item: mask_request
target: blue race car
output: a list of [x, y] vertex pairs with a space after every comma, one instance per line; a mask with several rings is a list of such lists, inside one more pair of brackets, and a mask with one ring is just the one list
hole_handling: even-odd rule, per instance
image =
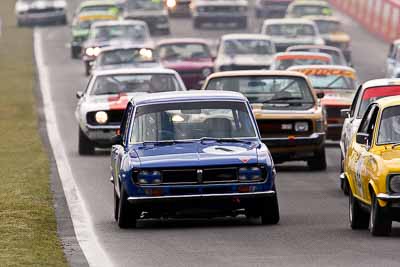
[[112, 175], [111, 180], [114, 185], [114, 204], [115, 218], [121, 228], [135, 227], [138, 219], [149, 218], [203, 216], [209, 217], [222, 216], [234, 216], [243, 213], [248, 217], [261, 217], [262, 224], [277, 224], [279, 220], [279, 210], [275, 182], [276, 173], [271, 156], [267, 148], [261, 141], [256, 122], [247, 99], [239, 93], [223, 91], [188, 91], [184, 92], [159, 93], [140, 96], [129, 102], [123, 118], [119, 135], [114, 137], [111, 155]]

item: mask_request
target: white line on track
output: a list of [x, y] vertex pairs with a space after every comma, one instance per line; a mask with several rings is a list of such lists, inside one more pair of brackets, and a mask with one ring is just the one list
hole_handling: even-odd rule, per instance
[[94, 231], [93, 222], [86, 206], [81, 196], [79, 189], [76, 184], [65, 150], [64, 146], [59, 133], [58, 124], [55, 114], [55, 109], [52, 101], [48, 67], [44, 61], [43, 44], [43, 32], [39, 29], [34, 29], [34, 48], [36, 63], [38, 71], [41, 92], [48, 136], [53, 153], [55, 158], [58, 171], [70, 212], [77, 240], [90, 266], [113, 266], [112, 262], [101, 245]]

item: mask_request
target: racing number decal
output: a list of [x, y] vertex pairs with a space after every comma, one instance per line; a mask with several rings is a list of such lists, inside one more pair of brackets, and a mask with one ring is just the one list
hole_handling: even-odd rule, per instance
[[358, 192], [360, 196], [363, 196], [362, 178], [362, 171], [364, 164], [364, 159], [361, 153], [361, 155], [357, 163], [356, 164], [355, 178], [356, 186]]

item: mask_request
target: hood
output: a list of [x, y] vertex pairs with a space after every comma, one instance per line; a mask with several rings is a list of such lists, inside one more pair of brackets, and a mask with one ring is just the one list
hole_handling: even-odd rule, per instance
[[384, 164], [392, 170], [389, 171], [398, 170], [400, 171], [400, 151], [398, 147], [393, 149], [392, 150], [392, 145], [387, 145], [385, 150], [380, 153], [382, 158], [385, 162], [387, 164]]
[[162, 65], [167, 68], [173, 69], [179, 72], [179, 71], [183, 71], [200, 70], [206, 68], [213, 68], [213, 62], [211, 58], [209, 59], [194, 59], [190, 60], [172, 61], [162, 60]]
[[247, 55], [235, 55], [233, 56], [225, 55], [219, 60], [218, 60], [221, 65], [252, 65], [256, 66], [263, 65], [271, 65], [272, 61], [272, 55], [259, 55], [253, 54], [255, 55], [249, 54], [245, 54]]
[[140, 95], [146, 94], [142, 92], [140, 93], [126, 93], [115, 95], [91, 95], [85, 98], [83, 104], [87, 105], [86, 106], [86, 110], [88, 111], [103, 110], [124, 110], [131, 99]]
[[325, 95], [324, 94], [324, 98], [321, 99], [321, 103], [324, 105], [351, 105], [354, 92], [353, 90], [317, 90], [319, 91], [323, 91]]
[[257, 151], [258, 149], [258, 142], [252, 142], [251, 144], [239, 143], [219, 143], [208, 141], [203, 144], [199, 142], [157, 146], [147, 145], [134, 145], [131, 149], [135, 151], [140, 163], [140, 168], [164, 168], [193, 167], [226, 165], [253, 164], [258, 163]]

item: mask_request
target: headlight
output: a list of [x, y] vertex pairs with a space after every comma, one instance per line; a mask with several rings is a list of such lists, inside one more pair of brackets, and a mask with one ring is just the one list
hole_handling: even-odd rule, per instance
[[95, 114], [95, 119], [98, 124], [106, 124], [108, 120], [108, 114], [104, 111], [100, 111]]
[[391, 192], [396, 193], [400, 193], [400, 175], [394, 175], [390, 177], [389, 188]]
[[150, 171], [145, 170], [147, 171], [140, 171], [137, 176], [137, 180], [139, 184], [158, 184], [162, 183], [162, 180], [160, 171], [154, 171], [148, 170]]
[[202, 74], [203, 78], [206, 78], [212, 73], [212, 69], [208, 68], [204, 68], [202, 71]]
[[308, 122], [296, 122], [295, 125], [295, 131], [298, 132], [305, 132], [309, 131], [309, 127]]
[[260, 167], [243, 167], [239, 169], [239, 180], [240, 182], [259, 181], [263, 179], [262, 175], [263, 173]]
[[86, 49], [86, 52], [85, 50], [86, 55], [90, 56], [94, 56], [96, 57], [100, 54], [101, 50], [99, 47], [90, 47]]
[[167, 7], [170, 8], [174, 8], [176, 5], [176, 0], [167, 0], [166, 3]]

